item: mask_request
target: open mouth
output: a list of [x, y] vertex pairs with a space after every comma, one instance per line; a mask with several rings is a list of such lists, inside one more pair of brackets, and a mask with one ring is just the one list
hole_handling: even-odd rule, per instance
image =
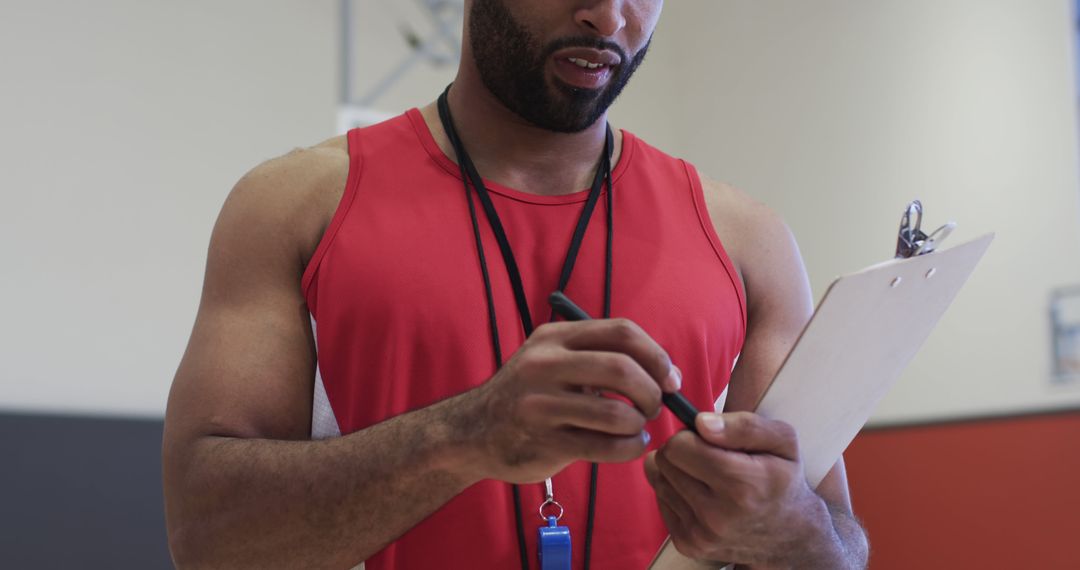
[[591, 69], [595, 70], [605, 66], [605, 64], [598, 62], [592, 62], [582, 58], [577, 58], [571, 57], [566, 60], [580, 67], [586, 69]]
[[586, 48], [573, 48], [559, 51], [553, 57], [556, 77], [565, 84], [575, 88], [593, 90], [602, 88], [608, 83], [613, 75], [613, 69], [621, 63], [621, 58], [611, 51]]

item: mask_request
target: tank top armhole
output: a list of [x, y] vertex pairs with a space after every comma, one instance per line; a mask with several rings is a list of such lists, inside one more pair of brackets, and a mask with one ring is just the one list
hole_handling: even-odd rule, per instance
[[694, 206], [702, 229], [720, 261], [724, 267], [739, 300], [739, 307], [742, 319], [742, 327], [744, 338], [747, 328], [747, 303], [744, 288], [732, 261], [726, 252], [716, 232], [707, 208], [704, 197], [704, 192], [699, 173], [694, 166], [684, 160], [681, 160], [692, 190]]
[[305, 270], [301, 282], [301, 290], [304, 297], [308, 302], [309, 307], [313, 306], [310, 289], [320, 266], [353, 202], [357, 191], [362, 165], [359, 137], [360, 129], [352, 129], [347, 134], [347, 143], [349, 158], [349, 164], [346, 185], [341, 198], [333, 216]]

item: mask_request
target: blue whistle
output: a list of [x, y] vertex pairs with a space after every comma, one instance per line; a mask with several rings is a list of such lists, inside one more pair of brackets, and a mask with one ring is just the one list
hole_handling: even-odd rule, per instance
[[568, 527], [558, 526], [556, 516], [547, 517], [548, 526], [539, 528], [538, 546], [540, 561], [540, 570], [570, 570], [572, 555], [570, 532]]

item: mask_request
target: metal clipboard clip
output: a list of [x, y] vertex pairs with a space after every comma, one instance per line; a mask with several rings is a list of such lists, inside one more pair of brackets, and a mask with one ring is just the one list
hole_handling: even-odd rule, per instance
[[895, 258], [908, 258], [933, 252], [952, 232], [956, 227], [957, 223], [950, 221], [928, 235], [921, 230], [921, 226], [923, 215], [923, 207], [920, 200], [915, 200], [908, 205], [901, 219], [896, 250]]

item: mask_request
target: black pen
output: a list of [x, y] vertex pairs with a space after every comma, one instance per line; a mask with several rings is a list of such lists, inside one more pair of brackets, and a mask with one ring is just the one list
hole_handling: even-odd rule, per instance
[[[692, 432], [699, 435], [695, 423], [695, 419], [699, 412], [680, 392], [662, 393], [662, 403]], [[573, 302], [561, 291], [555, 291], [549, 297], [549, 302], [555, 312], [568, 321], [578, 321], [591, 320], [590, 316]]]

